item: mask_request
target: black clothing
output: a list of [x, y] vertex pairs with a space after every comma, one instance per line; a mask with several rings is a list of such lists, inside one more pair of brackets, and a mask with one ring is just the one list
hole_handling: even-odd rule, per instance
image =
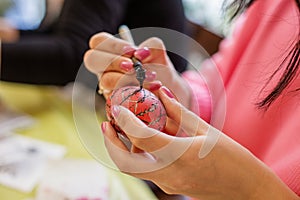
[[[151, 0], [147, 1], [135, 0], [65, 0], [60, 17], [53, 25], [50, 30], [39, 30], [22, 35], [20, 40], [16, 43], [2, 43], [2, 61], [0, 79], [6, 81], [18, 82], [34, 84], [40, 84], [63, 85], [75, 80], [76, 74], [82, 63], [84, 54], [88, 48], [88, 43], [91, 36], [98, 32], [105, 31], [116, 35], [120, 25], [124, 24], [128, 25], [130, 29], [141, 27], [162, 27], [172, 29], [181, 32], [185, 32], [185, 18], [181, 0]], [[172, 55], [171, 59], [179, 72], [185, 71], [185, 61], [177, 56]]]

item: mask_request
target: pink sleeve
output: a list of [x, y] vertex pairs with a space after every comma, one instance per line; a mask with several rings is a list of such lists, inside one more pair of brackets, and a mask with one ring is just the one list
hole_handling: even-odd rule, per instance
[[211, 116], [211, 107], [212, 109], [211, 102], [211, 98], [207, 85], [205, 81], [201, 75], [195, 71], [187, 71], [182, 74], [182, 76], [185, 80], [191, 89], [192, 93], [193, 93], [192, 96], [190, 109], [204, 120], [207, 122], [210, 122]]

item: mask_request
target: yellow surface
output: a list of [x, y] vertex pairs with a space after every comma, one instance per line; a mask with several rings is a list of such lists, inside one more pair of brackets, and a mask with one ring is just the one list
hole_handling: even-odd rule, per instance
[[[25, 130], [19, 130], [18, 133], [23, 135], [42, 140], [63, 145], [67, 148], [66, 158], [93, 159], [84, 146], [79, 138], [74, 121], [72, 111], [72, 104], [70, 100], [63, 99], [58, 93], [58, 88], [53, 87], [37, 86], [0, 82], [0, 98], [12, 109], [29, 114], [31, 116], [36, 120], [35, 124]], [[129, 194], [130, 199], [137, 200], [141, 199], [145, 200], [156, 199], [152, 193], [142, 181], [123, 174], [114, 170], [107, 168], [107, 171], [111, 180], [117, 180], [112, 182], [111, 189], [114, 193], [112, 196], [119, 192], [117, 190], [124, 190]], [[23, 193], [0, 185], [0, 200], [22, 200], [34, 197], [35, 190], [28, 194]], [[93, 143], [97, 145], [95, 149], [101, 153], [106, 151], [101, 140], [98, 145], [98, 142], [94, 140]], [[85, 111], [83, 112], [84, 118], [88, 121], [88, 117], [92, 117], [96, 114]], [[101, 158], [106, 157], [104, 154]], [[123, 198], [117, 198], [121, 200]]]

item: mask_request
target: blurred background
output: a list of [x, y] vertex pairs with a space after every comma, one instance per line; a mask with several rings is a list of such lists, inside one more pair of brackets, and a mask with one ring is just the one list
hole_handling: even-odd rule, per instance
[[183, 2], [187, 19], [204, 27], [216, 34], [223, 36], [227, 34], [228, 30], [228, 26], [226, 21], [225, 20], [223, 11], [222, 6], [222, 1], [218, 0], [209, 0], [211, 1], [203, 0], [183, 0]]
[[37, 28], [40, 24], [42, 20], [45, 15], [46, 5], [46, 0], [25, 0], [27, 1], [21, 0], [1, 0], [0, 11], [0, 15], [6, 19], [15, 27], [20, 30], [33, 30]]
[[[72, 98], [79, 98], [80, 105], [76, 105], [87, 128], [87, 133], [99, 131], [99, 127], [91, 128], [88, 118], [95, 117], [94, 112], [88, 105], [92, 101], [101, 102], [97, 115], [99, 121], [104, 120], [103, 105], [103, 100], [92, 91], [84, 85], [77, 87], [78, 90], [74, 97], [72, 84], [61, 87], [46, 85], [42, 86], [0, 81], [0, 199], [23, 200], [58, 200], [62, 199], [79, 200], [111, 200], [120, 199], [124, 200], [147, 199], [185, 199], [175, 195], [167, 196], [152, 185], [147, 184], [142, 181], [122, 174], [116, 171], [102, 166], [88, 153], [77, 134], [72, 111]], [[4, 41], [13, 42], [19, 39], [15, 31], [34, 31], [39, 28], [45, 28], [54, 22], [59, 16], [65, 0], [0, 0], [0, 30], [7, 33], [0, 38]], [[203, 46], [210, 56], [217, 51], [219, 43], [229, 32], [229, 26], [222, 15], [222, 5], [219, 0], [183, 0], [184, 12], [188, 22], [189, 34]], [[97, 151], [108, 160], [101, 136], [97, 135], [92, 139], [99, 142]], [[195, 59], [202, 60], [201, 56], [195, 54]], [[86, 98], [91, 94], [91, 99]], [[189, 56], [193, 56], [192, 50]]]
[[[63, 0], [50, 0], [51, 3], [48, 2], [48, 9], [46, 6], [47, 0], [0, 0], [0, 16], [8, 20], [12, 25], [21, 30], [32, 30], [38, 27], [45, 16], [46, 12], [46, 9], [49, 10], [53, 18], [58, 16]], [[220, 0], [210, 0], [209, 2], [205, 0], [182, 0], [184, 7], [186, 16], [189, 20], [205, 27], [216, 34], [223, 35], [226, 33], [227, 27], [222, 12], [222, 4]]]

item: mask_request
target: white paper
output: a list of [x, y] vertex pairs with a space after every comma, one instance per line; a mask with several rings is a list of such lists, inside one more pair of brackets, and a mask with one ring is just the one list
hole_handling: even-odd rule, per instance
[[28, 115], [23, 114], [14, 112], [7, 109], [1, 109], [0, 112], [0, 138], [7, 135], [7, 133], [12, 131], [16, 129], [25, 128], [26, 128], [34, 124], [35, 120], [31, 117]]
[[64, 199], [73, 200], [109, 200], [109, 182], [107, 173], [106, 169], [97, 162], [93, 160], [81, 160], [63, 159], [65, 160], [55, 161], [50, 164], [41, 181], [38, 188], [37, 193], [35, 200], [66, 200]]
[[46, 142], [15, 134], [4, 138], [0, 140], [0, 184], [19, 190], [23, 192], [31, 192], [38, 182], [42, 176], [44, 172], [49, 161], [55, 159], [60, 159], [65, 155], [66, 151], [65, 147], [59, 145]]

